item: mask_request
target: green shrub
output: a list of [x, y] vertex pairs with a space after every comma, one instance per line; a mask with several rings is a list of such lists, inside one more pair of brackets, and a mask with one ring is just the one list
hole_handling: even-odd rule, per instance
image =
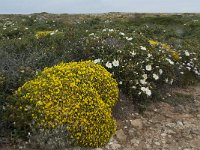
[[56, 128], [62, 125], [67, 125], [66, 129], [69, 133], [71, 138], [75, 140], [78, 145], [85, 146], [98, 147], [106, 144], [114, 133], [116, 128], [115, 120], [112, 117], [112, 108], [118, 100], [118, 90], [116, 81], [112, 79], [112, 75], [101, 66], [90, 61], [80, 62], [62, 63], [50, 68], [45, 68], [43, 72], [35, 79], [27, 82], [15, 92], [16, 102], [11, 109], [15, 111], [14, 120], [19, 127], [28, 126], [32, 126], [36, 128], [48, 128], [46, 129]]
[[[167, 84], [171, 85], [183, 79], [187, 71], [191, 72], [192, 76], [199, 76], [200, 74], [198, 67], [198, 58], [195, 57], [195, 53], [191, 52], [187, 50], [179, 49], [174, 48], [173, 46], [166, 43], [155, 40], [149, 39], [143, 34], [139, 34], [135, 32], [129, 33], [121, 32], [120, 30], [112, 29], [104, 29], [100, 30], [96, 30], [96, 32], [89, 32], [87, 37], [85, 39], [85, 47], [84, 47], [87, 52], [90, 59], [94, 59], [94, 62], [104, 65], [114, 76], [118, 81], [121, 85], [121, 89], [129, 95], [134, 100], [138, 99], [141, 101], [151, 97], [151, 96], [156, 94], [160, 86], [163, 86], [163, 84]], [[191, 78], [187, 79], [191, 81]]]

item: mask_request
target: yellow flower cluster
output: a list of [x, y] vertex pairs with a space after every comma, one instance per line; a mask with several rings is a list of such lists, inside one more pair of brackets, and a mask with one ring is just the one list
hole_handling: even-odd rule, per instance
[[55, 31], [38, 31], [37, 33], [36, 31], [35, 37], [38, 39], [43, 38], [49, 35]]
[[158, 41], [151, 40], [147, 41], [149, 42], [151, 46], [156, 47], [154, 46], [159, 46], [163, 49], [170, 53], [170, 54], [174, 60], [175, 61], [181, 60], [180, 59], [180, 54], [169, 45], [165, 43], [158, 42]]
[[86, 61], [82, 62], [61, 63], [51, 68], [45, 68], [43, 72], [35, 79], [27, 82], [14, 93], [19, 98], [18, 102], [20, 110], [24, 115], [31, 114], [31, 119], [35, 122], [35, 126], [41, 128], [55, 128], [62, 124], [67, 126], [66, 130], [70, 133], [71, 138], [75, 140], [79, 146], [99, 147], [107, 143], [115, 132], [116, 128], [116, 123], [112, 116], [112, 108], [118, 100], [118, 86], [116, 80], [112, 78], [112, 74], [100, 65], [94, 63], [90, 61]]

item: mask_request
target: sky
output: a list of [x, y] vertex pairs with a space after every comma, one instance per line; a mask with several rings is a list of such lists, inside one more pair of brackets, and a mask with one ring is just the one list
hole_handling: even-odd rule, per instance
[[120, 12], [153, 13], [200, 13], [200, 0], [0, 0], [0, 14], [25, 14], [45, 12], [52, 13], [68, 13], [72, 14], [77, 13], [97, 13], [116, 12]]

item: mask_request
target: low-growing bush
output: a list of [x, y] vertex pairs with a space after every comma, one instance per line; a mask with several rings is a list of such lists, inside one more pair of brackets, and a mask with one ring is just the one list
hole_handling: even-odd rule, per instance
[[68, 132], [71, 139], [75, 140], [75, 144], [82, 146], [98, 147], [106, 144], [114, 133], [116, 129], [116, 125], [115, 121], [112, 117], [112, 108], [118, 100], [118, 90], [117, 83], [110, 73], [103, 67], [90, 61], [83, 62], [62, 63], [50, 68], [45, 68], [43, 72], [35, 79], [27, 82], [15, 92], [16, 103], [11, 106], [10, 109], [14, 110], [12, 115], [10, 116], [13, 120], [18, 128], [31, 127], [45, 129], [53, 129], [62, 125], [66, 126], [66, 131]]
[[[122, 32], [118, 30], [112, 29], [105, 29], [99, 30], [93, 33], [88, 33], [88, 37], [85, 40], [85, 47], [84, 47], [87, 52], [90, 59], [94, 59], [94, 62], [104, 65], [114, 76], [118, 81], [122, 90], [128, 94], [134, 100], [144, 100], [153, 96], [151, 95], [156, 95], [157, 91], [162, 84], [167, 84], [171, 85], [174, 83], [179, 83], [189, 71], [192, 76], [200, 76], [200, 72], [198, 66], [198, 58], [195, 57], [196, 53], [190, 52], [187, 50], [179, 49], [175, 49], [172, 45], [152, 39], [148, 39], [145, 35], [136, 33], [137, 32], [128, 33]], [[188, 77], [188, 81], [192, 80]]]

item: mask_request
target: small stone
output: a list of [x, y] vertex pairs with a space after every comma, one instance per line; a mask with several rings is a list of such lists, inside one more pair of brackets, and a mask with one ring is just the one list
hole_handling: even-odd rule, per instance
[[96, 148], [93, 150], [104, 150], [101, 148]]
[[162, 137], [166, 137], [167, 134], [166, 133], [162, 133], [161, 135]]
[[164, 140], [162, 140], [162, 143], [165, 144], [167, 142]]
[[200, 148], [200, 139], [195, 139], [191, 141], [191, 146], [194, 148]]
[[131, 121], [131, 125], [133, 125], [133, 127], [140, 129], [142, 129], [143, 125], [142, 120], [140, 119], [136, 119]]
[[129, 142], [132, 142], [130, 143], [136, 146], [138, 146], [140, 142], [138, 141], [140, 140], [134, 139], [133, 139]]
[[177, 125], [174, 123], [167, 123], [166, 126], [169, 127], [173, 128]]
[[121, 141], [126, 141], [126, 139], [127, 137], [122, 129], [118, 130], [116, 133], [116, 137]]
[[120, 149], [121, 147], [121, 145], [117, 143], [113, 143], [113, 144], [109, 146], [114, 150]]
[[169, 135], [167, 136], [170, 138], [173, 136]]
[[190, 133], [198, 135], [200, 135], [200, 129], [194, 129], [190, 130]]
[[151, 145], [150, 144], [146, 144], [146, 148], [149, 149], [151, 148]]
[[155, 142], [154, 141], [155, 145], [160, 146], [160, 143], [159, 142]]
[[125, 126], [123, 127], [126, 129], [129, 127]]
[[177, 133], [172, 130], [167, 130], [165, 131], [169, 134], [175, 134]]
[[135, 129], [133, 128], [128, 131], [128, 132], [130, 136], [134, 136], [135, 134]]
[[183, 125], [182, 121], [177, 121], [177, 125], [182, 126], [183, 126]]
[[144, 141], [140, 141], [138, 147], [139, 150], [142, 150], [147, 149], [146, 143]]

